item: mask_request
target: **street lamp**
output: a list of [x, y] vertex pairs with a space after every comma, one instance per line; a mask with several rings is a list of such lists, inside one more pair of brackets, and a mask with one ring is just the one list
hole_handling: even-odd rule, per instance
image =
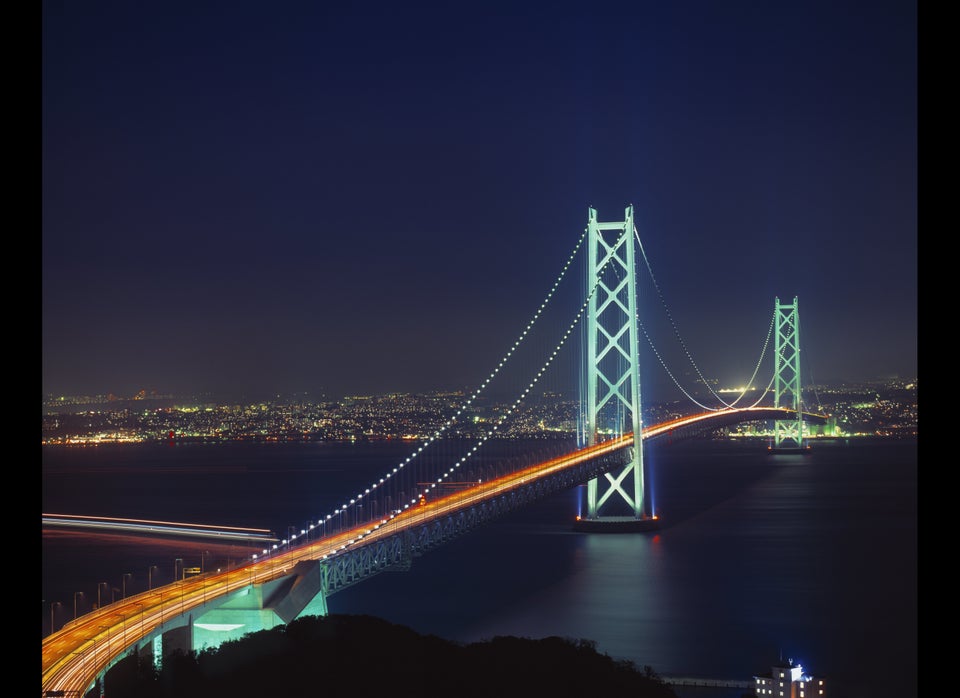
[[56, 602], [51, 602], [51, 635], [55, 631], [54, 612], [55, 607], [63, 605], [58, 601]]
[[139, 607], [140, 621], [140, 635], [139, 636], [141, 640], [143, 636], [143, 610], [144, 604], [142, 603], [135, 604]]
[[98, 597], [97, 605], [99, 609], [102, 606], [101, 601], [101, 588], [105, 586], [109, 586], [107, 582], [99, 582], [97, 588], [97, 599]]
[[201, 554], [201, 573], [205, 572], [204, 571], [204, 562], [205, 556], [210, 554], [210, 552], [208, 551], [202, 551]]
[[157, 569], [157, 565], [152, 565], [148, 567], [148, 590], [152, 590], [152, 574], [153, 570]]
[[185, 572], [181, 573], [179, 578], [177, 572], [178, 567], [177, 563], [180, 563], [180, 569], [183, 570], [183, 558], [175, 558], [174, 575], [174, 581], [180, 579], [185, 576]]
[[[98, 625], [98, 630], [106, 630], [107, 642], [107, 651], [109, 654], [110, 646], [110, 630], [109, 626], [102, 625]], [[96, 659], [96, 649], [93, 657]], [[94, 642], [96, 642], [96, 638], [94, 638]]]
[[129, 576], [132, 580], [132, 573], [126, 573], [122, 575], [122, 599], [125, 599], [126, 595], [126, 580]]
[[74, 593], [74, 621], [77, 617], [77, 599], [78, 595], [82, 597], [83, 595], [84, 597], [84, 592], [80, 591]]

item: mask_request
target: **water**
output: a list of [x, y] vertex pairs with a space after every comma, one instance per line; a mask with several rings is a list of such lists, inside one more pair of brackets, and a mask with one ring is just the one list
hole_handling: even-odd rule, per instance
[[[807, 671], [830, 680], [830, 694], [839, 698], [900, 698], [917, 695], [917, 442], [853, 440], [818, 444], [810, 455], [770, 456], [761, 444], [691, 441], [646, 449], [656, 507], [665, 524], [657, 534], [578, 534], [570, 531], [578, 491], [565, 492], [494, 522], [416, 560], [410, 572], [381, 574], [329, 598], [331, 612], [370, 614], [464, 643], [498, 635], [553, 636], [594, 639], [599, 650], [669, 675], [749, 680], [782, 658], [802, 663]], [[44, 449], [43, 512], [172, 519], [269, 528], [279, 532], [325, 513], [408, 453], [407, 446], [274, 444], [169, 447], [143, 446]], [[149, 583], [171, 582], [179, 559], [188, 566], [225, 564], [248, 555], [253, 548], [44, 532], [42, 634], [49, 632], [52, 602], [57, 626], [94, 603], [100, 581], [102, 598], [140, 591]], [[739, 698], [742, 689], [677, 689], [684, 696]]]

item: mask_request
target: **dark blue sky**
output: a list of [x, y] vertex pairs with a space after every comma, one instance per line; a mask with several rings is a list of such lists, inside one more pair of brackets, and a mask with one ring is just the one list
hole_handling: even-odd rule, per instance
[[[799, 297], [804, 368], [818, 381], [917, 375], [917, 31], [915, 2], [676, 2], [440, 5], [218, 2], [90, 2], [43, 2], [42, 126], [43, 392], [61, 394], [132, 393], [144, 387], [166, 393], [377, 392], [472, 387], [498, 362], [542, 301], [585, 227], [589, 205], [605, 220], [620, 220], [628, 203], [670, 312], [703, 373], [727, 383], [746, 380], [757, 362], [776, 298]], [[650, 283], [641, 282], [641, 321], [664, 311]], [[566, 324], [579, 304], [557, 304]]]

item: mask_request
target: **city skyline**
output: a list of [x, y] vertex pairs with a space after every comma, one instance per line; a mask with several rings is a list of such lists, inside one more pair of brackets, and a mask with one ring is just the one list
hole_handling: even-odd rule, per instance
[[[624, 207], [633, 204], [639, 235], [658, 283], [642, 282], [640, 308], [674, 372], [685, 365], [682, 348], [671, 347], [657, 290], [702, 373], [726, 384], [745, 384], [757, 362], [775, 302], [799, 298], [804, 356], [812, 381], [917, 377], [916, 82], [916, 4], [894, 3], [864, 11], [851, 3], [729, 9], [702, 2], [679, 6], [591, 7], [589, 12], [488, 9], [465, 20], [447, 9], [290, 7], [265, 14], [256, 3], [149, 8], [43, 3], [43, 230], [42, 381], [44, 394], [133, 394], [144, 388], [166, 393], [375, 393], [476, 387], [522, 332], [570, 256], [593, 206], [602, 220], [622, 220]], [[583, 271], [581, 249], [553, 303], [555, 330], [575, 316]], [[659, 364], [644, 344], [644, 384], [658, 392]]]
[[[169, 393], [143, 388], [132, 394], [117, 394], [107, 391], [78, 395], [46, 393], [43, 397], [44, 408], [54, 408], [60, 406], [109, 403], [135, 404], [140, 401], [172, 401], [184, 405], [216, 404], [225, 405], [236, 401], [295, 403], [299, 401], [307, 403], [409, 395], [432, 396], [449, 395], [466, 399], [472, 392], [465, 387], [440, 389], [351, 392], [335, 394], [327, 392], [313, 393], [308, 391], [274, 392], [259, 395], [199, 393]], [[806, 383], [802, 390], [848, 391], [867, 390], [878, 387], [897, 389], [916, 389], [917, 377], [896, 376], [887, 378], [856, 381], [845, 380], [826, 382]], [[701, 386], [698, 392], [711, 395], [715, 393], [724, 400], [733, 399], [741, 395], [756, 395], [764, 392], [772, 396], [772, 390], [765, 391], [757, 387], [719, 387], [714, 383], [712, 389]], [[531, 392], [530, 398], [535, 400], [544, 397], [578, 400], [579, 392], [575, 390], [559, 391], [547, 390]], [[493, 400], [512, 401], [515, 396], [502, 392], [493, 396]], [[671, 397], [657, 402], [674, 402], [675, 398]]]

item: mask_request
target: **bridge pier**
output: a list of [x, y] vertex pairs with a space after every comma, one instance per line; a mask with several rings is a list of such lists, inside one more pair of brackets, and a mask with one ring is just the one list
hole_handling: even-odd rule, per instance
[[573, 531], [588, 533], [633, 533], [654, 531], [660, 529], [660, 520], [657, 516], [638, 518], [630, 517], [606, 516], [598, 519], [578, 518], [573, 525]]
[[152, 654], [152, 659], [154, 666], [158, 667], [162, 666], [162, 662], [164, 654], [163, 649], [164, 637], [162, 634], [153, 638], [146, 648], [149, 654]]

